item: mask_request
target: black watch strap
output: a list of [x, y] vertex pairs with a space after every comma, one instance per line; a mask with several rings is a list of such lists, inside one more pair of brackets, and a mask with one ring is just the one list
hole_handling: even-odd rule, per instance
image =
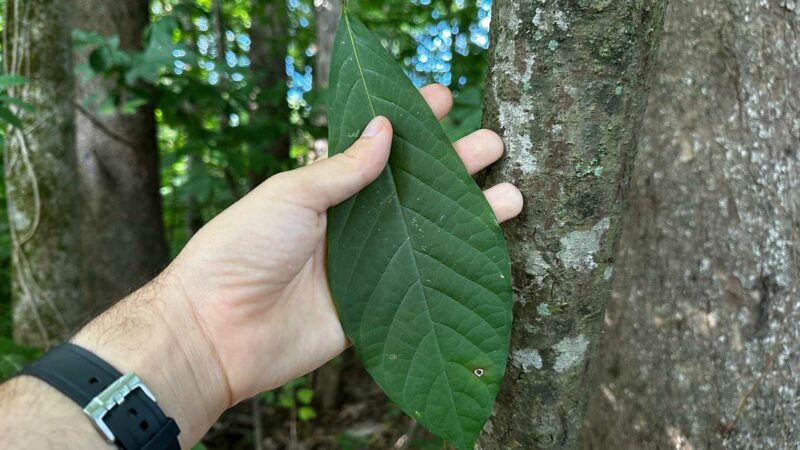
[[134, 373], [123, 374], [94, 354], [76, 345], [68, 343], [57, 346], [24, 368], [19, 374], [35, 377], [49, 384], [78, 404], [108, 441], [125, 450], [181, 450], [177, 439], [180, 431], [174, 420], [166, 416], [157, 404], [154, 396]]

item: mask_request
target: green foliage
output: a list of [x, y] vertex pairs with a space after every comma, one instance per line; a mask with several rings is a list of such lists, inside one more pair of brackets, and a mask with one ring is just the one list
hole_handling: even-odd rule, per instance
[[203, 444], [202, 440], [201, 442], [196, 443], [192, 448], [191, 450], [207, 450], [207, 447]]
[[174, 17], [169, 16], [160, 19], [149, 25], [145, 33], [142, 51], [131, 52], [120, 49], [120, 40], [118, 36], [104, 37], [95, 32], [89, 32], [78, 29], [73, 30], [73, 43], [75, 50], [88, 50], [88, 57], [76, 67], [76, 71], [84, 81], [96, 76], [114, 81], [110, 90], [97, 92], [88, 98], [85, 107], [96, 107], [100, 113], [107, 114], [118, 110], [125, 114], [132, 114], [141, 106], [150, 102], [153, 87], [176, 61], [190, 60], [191, 56], [176, 59], [175, 54], [190, 55], [183, 46], [173, 41], [173, 31], [177, 22]]
[[38, 349], [22, 346], [16, 343], [12, 340], [4, 336], [0, 336], [0, 383], [13, 376], [29, 362], [38, 357], [41, 353]]
[[[153, 5], [154, 20], [146, 31], [141, 51], [126, 51], [120, 48], [119, 39], [77, 30], [72, 34], [77, 50], [88, 55], [76, 70], [84, 80], [99, 77], [106, 79], [110, 88], [92, 95], [84, 106], [104, 114], [115, 112], [131, 115], [144, 105], [154, 105], [159, 132], [158, 141], [161, 159], [161, 180], [167, 237], [174, 255], [181, 249], [194, 230], [242, 196], [262, 180], [275, 173], [295, 167], [296, 160], [287, 156], [271, 154], [267, 149], [270, 143], [291, 138], [294, 155], [303, 154], [312, 140], [298, 120], [291, 124], [290, 117], [272, 114], [286, 104], [286, 81], [282, 74], [262, 74], [238, 62], [248, 60], [249, 44], [235, 37], [248, 34], [253, 21], [253, 6], [273, 0], [235, 0], [222, 2], [221, 23], [217, 24], [211, 1], [164, 0]], [[301, 58], [302, 48], [309, 46], [313, 32], [295, 33], [287, 50]], [[264, 77], [274, 82], [267, 87], [257, 81]]]
[[452, 110], [442, 122], [446, 133], [449, 139], [453, 142], [479, 129], [481, 125], [482, 90], [477, 87], [470, 87], [463, 90], [454, 99]]
[[471, 448], [489, 415], [504, 373], [511, 328], [510, 264], [503, 234], [483, 194], [467, 172], [423, 98], [374, 35], [350, 13], [344, 13], [337, 33], [331, 68], [329, 144], [331, 154], [340, 153], [353, 144], [368, 121], [379, 114], [388, 117], [394, 128], [394, 139], [389, 164], [376, 181], [348, 201], [331, 209], [328, 218], [328, 265], [330, 286], [341, 315], [342, 325], [369, 373], [392, 400], [429, 430], [463, 449]]
[[340, 434], [337, 438], [337, 443], [338, 447], [342, 450], [365, 450], [369, 448], [370, 443], [370, 439], [360, 436], [355, 436], [347, 434]]
[[[290, 137], [295, 146], [305, 141], [303, 131], [291, 123], [288, 116], [270, 113], [286, 103], [286, 80], [283, 74], [259, 74], [250, 66], [241, 66], [237, 61], [249, 59], [249, 46], [235, 36], [246, 35], [253, 24], [251, 1], [237, 0], [222, 2], [222, 23], [217, 25], [210, 1], [188, 2], [162, 2], [167, 6], [159, 11], [159, 17], [174, 17], [171, 38], [182, 45], [178, 54], [186, 55], [162, 75], [158, 84], [156, 115], [159, 127], [159, 143], [162, 159], [162, 192], [165, 208], [165, 223], [172, 252], [176, 254], [189, 238], [194, 224], [201, 225], [242, 196], [259, 182], [275, 173], [295, 167], [298, 161], [289, 157], [271, 154], [267, 149], [268, 144]], [[266, 89], [259, 80], [266, 76], [274, 84]], [[222, 43], [214, 29], [222, 27]], [[220, 47], [225, 47], [227, 54], [221, 54]]]
[[312, 405], [314, 394], [313, 390], [308, 385], [307, 377], [301, 377], [286, 384], [275, 391], [271, 391], [260, 394], [267, 404], [274, 404], [287, 411], [296, 411], [298, 419], [303, 422], [308, 422], [316, 418], [316, 412]]
[[[475, 19], [478, 9], [475, 1], [471, 0], [460, 2], [449, 0], [432, 0], [424, 4], [414, 4], [410, 1], [401, 1], [387, 2], [383, 0], [350, 0], [347, 8], [357, 16], [381, 37], [381, 42], [394, 59], [405, 64], [405, 69], [416, 77], [426, 78], [428, 82], [434, 81], [431, 77], [416, 71], [407, 61], [415, 54], [418, 44], [413, 38], [414, 34], [424, 31], [426, 26], [445, 20], [466, 30]], [[461, 76], [465, 76], [469, 81], [469, 86], [481, 86], [485, 77], [486, 61], [484, 49], [470, 44], [468, 53], [464, 55], [455, 52], [450, 63], [454, 81]], [[453, 90], [459, 91], [457, 84]]]
[[[12, 110], [11, 107], [12, 105], [18, 109], [33, 111], [33, 106], [17, 98], [12, 97], [8, 95], [8, 87], [22, 86], [27, 83], [27, 78], [20, 76], [2, 74], [0, 77], [0, 127], [5, 128], [6, 124], [16, 127], [21, 128], [22, 124], [20, 120]], [[0, 145], [4, 141], [0, 138]]]

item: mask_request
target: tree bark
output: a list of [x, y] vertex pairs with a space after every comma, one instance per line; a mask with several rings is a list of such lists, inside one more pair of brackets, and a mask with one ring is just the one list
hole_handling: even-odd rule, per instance
[[42, 0], [7, 0], [5, 4], [3, 60], [5, 74], [25, 76], [29, 82], [23, 87], [10, 89], [10, 94], [30, 104], [36, 109], [32, 112], [18, 111], [23, 125], [21, 129], [7, 128], [7, 142], [5, 154], [5, 175], [12, 250], [12, 298], [15, 341], [26, 344], [45, 347], [64, 339], [84, 320], [83, 312], [88, 304], [80, 292], [81, 254], [80, 224], [81, 204], [75, 181], [78, 177], [78, 165], [75, 147], [70, 17], [70, 8], [67, 3]]
[[496, 0], [493, 6], [488, 77], [485, 96], [484, 125], [501, 133], [507, 146], [507, 156], [487, 173], [488, 186], [505, 180], [519, 186], [527, 202], [521, 217], [505, 226], [512, 263], [515, 313], [509, 365], [495, 411], [477, 445], [483, 449], [577, 448], [588, 396], [587, 378], [593, 367], [590, 357], [599, 342], [605, 308], [611, 292], [612, 261], [636, 146], [636, 134], [645, 104], [651, 59], [659, 40], [666, 0], [578, 0], [553, 2]]
[[[130, 116], [119, 112], [98, 116], [81, 105], [90, 95], [110, 89], [110, 81], [98, 76], [85, 83], [76, 82], [77, 109], [76, 128], [81, 190], [85, 212], [82, 228], [84, 298], [88, 307], [85, 312], [88, 319], [151, 279], [167, 264], [168, 254], [163, 225], [154, 106], [152, 102], [139, 108]], [[72, 0], [74, 27], [108, 36], [117, 35], [120, 39], [120, 48], [125, 51], [141, 51], [143, 31], [149, 22], [148, 0], [103, 1]]]
[[341, 0], [314, 0], [314, 7], [315, 33], [316, 38], [315, 42], [316, 48], [314, 74], [314, 87], [317, 89], [327, 89], [329, 84], [329, 76], [332, 53], [335, 36], [341, 12], [342, 4]]
[[[290, 149], [289, 108], [286, 98], [286, 82], [285, 59], [288, 41], [288, 19], [285, 1], [279, 0], [252, 0], [251, 50], [253, 71], [256, 77], [257, 95], [252, 114], [264, 123], [264, 145], [262, 151], [264, 155], [275, 163], [288, 159]], [[250, 173], [250, 187], [254, 188], [268, 177], [272, 173], [265, 171]]]
[[800, 4], [795, 1], [709, 0], [700, 5], [689, 0], [674, 0], [670, 5], [656, 81], [644, 125], [615, 277], [614, 297], [609, 309], [600, 388], [592, 400], [586, 434], [587, 448], [608, 449], [675, 448], [796, 449], [799, 435], [797, 374], [800, 369], [800, 313], [798, 289], [800, 270], [798, 231], [800, 211]]
[[[315, 42], [316, 49], [313, 75], [314, 89], [319, 93], [328, 89], [331, 58], [336, 31], [341, 13], [341, 0], [314, 0]], [[343, 358], [337, 358], [320, 367], [314, 374], [313, 381], [319, 404], [323, 411], [330, 411], [339, 404], [341, 377], [343, 362]], [[313, 144], [314, 159], [326, 157], [328, 149], [327, 138], [322, 137], [314, 139]], [[313, 125], [327, 129], [327, 107], [322, 105], [317, 109], [317, 113], [313, 118]]]
[[[315, 39], [316, 50], [313, 75], [314, 88], [318, 93], [327, 92], [329, 84], [330, 66], [334, 41], [342, 6], [341, 0], [314, 0]], [[328, 149], [327, 138], [321, 137], [314, 140], [313, 149], [315, 159], [326, 157]], [[317, 113], [313, 119], [313, 125], [325, 129], [327, 125], [327, 106], [323, 104], [317, 108]]]

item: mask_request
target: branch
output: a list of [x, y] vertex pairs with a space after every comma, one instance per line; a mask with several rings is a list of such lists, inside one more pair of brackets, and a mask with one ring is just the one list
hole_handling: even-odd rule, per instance
[[123, 136], [115, 132], [109, 128], [99, 119], [88, 110], [78, 103], [77, 102], [73, 104], [79, 112], [83, 115], [94, 125], [100, 129], [111, 138], [127, 146], [133, 150], [137, 150], [135, 145]]

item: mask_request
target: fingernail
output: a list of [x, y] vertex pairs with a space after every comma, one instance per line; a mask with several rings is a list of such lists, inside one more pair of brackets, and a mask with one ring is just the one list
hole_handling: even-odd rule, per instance
[[381, 117], [374, 117], [369, 123], [362, 133], [362, 137], [370, 138], [376, 135], [380, 132], [383, 127], [383, 123], [384, 119]]

